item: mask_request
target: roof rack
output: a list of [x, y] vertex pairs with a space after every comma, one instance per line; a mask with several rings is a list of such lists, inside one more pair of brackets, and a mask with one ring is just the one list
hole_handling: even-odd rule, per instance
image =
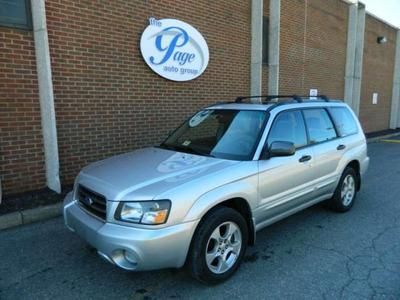
[[[303, 102], [304, 97], [305, 98], [311, 100], [315, 98], [321, 99], [322, 100], [326, 102], [330, 102], [330, 100], [327, 96], [323, 95], [311, 96], [301, 96], [293, 94], [294, 95], [270, 95], [250, 96], [240, 96], [236, 98], [235, 103], [242, 103], [242, 100], [246, 99], [259, 98], [265, 98], [265, 100], [261, 102], [264, 104], [268, 104], [272, 102], [271, 100], [276, 99], [288, 98], [295, 101], [299, 103]], [[280, 102], [280, 104], [284, 104], [286, 102]]]
[[259, 98], [265, 98], [265, 99], [264, 103], [268, 103], [272, 101], [270, 100], [277, 99], [286, 98], [290, 98], [300, 103], [302, 100], [300, 96], [294, 95], [261, 95], [259, 96], [240, 96], [236, 98], [235, 103], [242, 103], [242, 100], [246, 99]]

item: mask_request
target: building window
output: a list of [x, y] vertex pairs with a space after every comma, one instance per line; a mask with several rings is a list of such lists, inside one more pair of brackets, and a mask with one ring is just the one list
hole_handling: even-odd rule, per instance
[[3, 26], [15, 28], [31, 30], [32, 28], [32, 22], [30, 4], [30, 0], [0, 0], [0, 26]]
[[268, 56], [269, 50], [268, 52], [269, 38], [269, 18], [265, 16], [263, 18], [263, 32], [262, 51], [262, 63], [264, 64], [268, 64]]

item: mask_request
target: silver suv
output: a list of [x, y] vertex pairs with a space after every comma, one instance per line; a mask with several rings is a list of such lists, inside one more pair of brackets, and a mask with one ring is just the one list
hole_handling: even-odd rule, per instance
[[84, 239], [97, 250], [98, 254], [109, 262], [127, 270], [146, 270], [186, 266], [194, 278], [209, 284], [218, 283], [230, 277], [238, 268], [244, 256], [247, 245], [255, 244], [256, 232], [273, 223], [324, 200], [334, 211], [345, 212], [352, 207], [361, 183], [361, 179], [368, 167], [369, 161], [365, 136], [356, 116], [345, 103], [320, 97], [316, 100], [297, 96], [259, 96], [262, 100], [258, 104], [246, 103], [248, 97], [240, 97], [235, 102], [215, 104], [196, 113], [172, 133], [161, 145], [142, 149], [109, 158], [92, 164], [82, 169], [75, 182], [73, 191], [64, 200], [64, 215], [66, 226]]

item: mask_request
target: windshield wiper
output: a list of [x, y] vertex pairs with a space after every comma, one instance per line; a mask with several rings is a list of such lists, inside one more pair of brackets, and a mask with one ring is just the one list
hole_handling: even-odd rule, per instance
[[212, 155], [212, 154], [204, 152], [189, 146], [185, 147], [182, 147], [183, 149], [188, 150], [192, 153], [195, 154], [205, 156], [212, 157], [216, 157]]
[[159, 146], [162, 148], [164, 148], [170, 150], [181, 152], [194, 154], [203, 156], [214, 157], [213, 155], [199, 150], [189, 146], [184, 147], [186, 146], [171, 145], [163, 143]]
[[158, 147], [166, 149], [171, 150], [177, 151], [178, 149], [178, 147], [172, 145], [168, 145], [168, 144], [163, 143], [158, 146]]

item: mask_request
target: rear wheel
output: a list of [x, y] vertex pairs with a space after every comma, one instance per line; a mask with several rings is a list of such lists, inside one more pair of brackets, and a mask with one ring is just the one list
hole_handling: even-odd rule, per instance
[[340, 212], [345, 212], [351, 209], [354, 203], [357, 193], [357, 183], [358, 177], [356, 172], [352, 167], [347, 167], [344, 171], [342, 175], [333, 197], [330, 200], [330, 207], [334, 210]]
[[188, 257], [188, 262], [189, 270], [194, 278], [206, 284], [217, 284], [227, 279], [232, 276], [239, 266], [243, 258], [248, 242], [248, 230], [246, 222], [240, 213], [233, 209], [226, 207], [217, 207], [205, 216], [199, 226], [194, 235], [190, 251]]

